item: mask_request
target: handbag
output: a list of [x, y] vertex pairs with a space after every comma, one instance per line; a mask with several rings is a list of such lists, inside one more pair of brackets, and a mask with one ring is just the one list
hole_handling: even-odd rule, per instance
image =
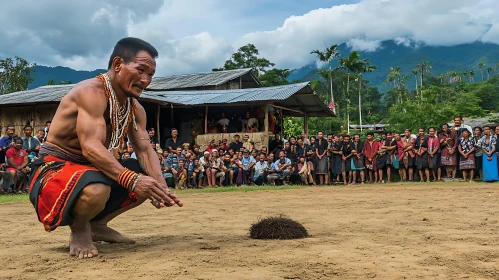
[[398, 157], [395, 153], [393, 156], [392, 154], [392, 165], [395, 169], [399, 169], [400, 166]]

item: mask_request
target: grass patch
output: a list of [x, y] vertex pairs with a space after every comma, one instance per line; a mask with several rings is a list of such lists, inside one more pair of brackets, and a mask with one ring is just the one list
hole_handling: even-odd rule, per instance
[[0, 195], [0, 204], [10, 203], [21, 202], [28, 202], [29, 200], [29, 195], [27, 194], [16, 194], [10, 195], [10, 194], [8, 195]]
[[305, 188], [308, 186], [302, 185], [290, 185], [286, 186], [252, 186], [230, 187], [211, 188], [199, 189], [192, 189], [176, 190], [172, 190], [176, 193], [182, 194], [197, 193], [210, 193], [231, 192], [246, 192], [250, 191], [269, 190], [277, 190], [294, 189]]

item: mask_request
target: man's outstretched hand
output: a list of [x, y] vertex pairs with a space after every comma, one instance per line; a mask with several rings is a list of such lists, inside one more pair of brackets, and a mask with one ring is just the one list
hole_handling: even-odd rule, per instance
[[161, 185], [158, 181], [153, 178], [149, 176], [141, 175], [137, 183], [134, 192], [141, 198], [147, 198], [151, 199], [151, 203], [157, 208], [167, 207], [172, 206], [176, 204], [182, 208], [183, 204], [181, 200], [165, 186]]

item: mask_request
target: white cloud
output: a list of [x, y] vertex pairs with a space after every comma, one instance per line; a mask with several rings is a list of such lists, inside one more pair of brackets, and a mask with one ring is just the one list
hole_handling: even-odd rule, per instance
[[[323, 49], [325, 45], [346, 43], [352, 48], [364, 51], [374, 51], [380, 47], [382, 41], [394, 39], [397, 44], [416, 47], [422, 43], [446, 46], [473, 42], [478, 40], [499, 44], [499, 9], [498, 0], [362, 0], [358, 3], [312, 10], [302, 15], [289, 16], [278, 28], [263, 31], [258, 16], [268, 17], [280, 6], [265, 4], [268, 10], [257, 16], [251, 9], [266, 2], [262, 0], [257, 2], [214, 0], [150, 0], [117, 2], [112, 0], [66, 1], [60, 0], [25, 0], [21, 1], [6, 1], [0, 10], [0, 39], [0, 57], [19, 55], [39, 64], [50, 65], [60, 65], [87, 70], [105, 67], [114, 43], [124, 36], [135, 36], [151, 42], [159, 51], [157, 75], [163, 75], [205, 71], [221, 66], [234, 50], [247, 43], [254, 43], [262, 55], [282, 68], [297, 68], [315, 59], [310, 50]], [[49, 12], [58, 16], [48, 16]]]
[[499, 7], [496, 0], [421, 0], [417, 1], [399, 0], [364, 0], [357, 4], [334, 6], [330, 8], [313, 10], [301, 16], [291, 16], [283, 23], [282, 27], [269, 31], [263, 31], [246, 34], [238, 41], [237, 45], [253, 43], [260, 49], [262, 54], [282, 68], [292, 68], [299, 67], [314, 58], [309, 54], [312, 49], [323, 49], [325, 44], [339, 44], [347, 42], [354, 49], [372, 51], [379, 47], [379, 43], [384, 40], [391, 40], [397, 38], [397, 42], [401, 44], [410, 44], [410, 42], [421, 42], [430, 45], [447, 46], [473, 42], [481, 39], [488, 42], [499, 42], [497, 23], [489, 30], [488, 24], [495, 22], [499, 15]]
[[354, 50], [368, 52], [373, 52], [380, 48], [381, 44], [381, 40], [372, 40], [370, 41], [358, 38], [352, 38], [347, 42], [347, 46]]

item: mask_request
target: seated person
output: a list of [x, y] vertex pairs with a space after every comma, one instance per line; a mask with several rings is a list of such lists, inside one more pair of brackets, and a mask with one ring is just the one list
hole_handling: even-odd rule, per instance
[[226, 116], [225, 112], [222, 112], [221, 115], [221, 119], [216, 123], [221, 127], [225, 126], [228, 127], [230, 123], [230, 121]]
[[206, 151], [210, 153], [210, 154], [214, 151], [212, 150], [217, 150], [217, 144], [216, 146], [215, 141], [216, 140], [212, 139], [209, 144], [207, 148], [206, 147]]
[[225, 179], [225, 173], [223, 169], [223, 165], [221, 160], [219, 156], [218, 150], [214, 149], [213, 151], [212, 149], [211, 166], [211, 174], [212, 178], [211, 181], [214, 186], [216, 186], [217, 179], [219, 179], [219, 186], [221, 187], [223, 182]]
[[305, 161], [305, 157], [301, 155], [300, 155], [298, 160], [297, 169], [299, 177], [300, 177], [303, 184], [308, 185], [311, 183], [315, 185], [316, 185], [315, 181], [313, 180], [313, 176], [311, 171], [310, 169], [310, 165]]
[[241, 160], [242, 168], [243, 173], [242, 171], [243, 184], [247, 184], [252, 183], [253, 179], [253, 167], [256, 163], [256, 161], [253, 156], [250, 155], [249, 151], [245, 149], [243, 152], [243, 156]]
[[267, 183], [267, 169], [269, 168], [268, 164], [266, 160], [266, 157], [264, 153], [260, 153], [259, 157], [259, 161], [255, 164], [253, 180], [256, 185], [263, 185], [266, 181]]
[[179, 171], [179, 161], [184, 159], [181, 153], [182, 153], [182, 148], [178, 147], [174, 153], [169, 154], [165, 162], [163, 170], [164, 171], [163, 175], [166, 181], [168, 186], [171, 188], [175, 186], [175, 178], [177, 175]]
[[7, 150], [6, 154], [7, 166], [7, 171], [10, 172], [13, 178], [14, 187], [14, 191], [18, 193], [23, 193], [27, 192], [26, 184], [29, 172], [29, 168], [28, 166], [29, 160], [26, 151], [22, 149], [23, 141], [21, 138], [15, 137], [13, 146]]
[[243, 140], [242, 144], [243, 143], [242, 147], [247, 150], [252, 151], [254, 149], [254, 145], [252, 140], [250, 140], [250, 138], [248, 134], [246, 134], [243, 139]]
[[189, 180], [187, 188], [200, 188], [200, 183], [203, 177], [204, 168], [201, 164], [199, 159], [194, 157], [194, 158], [190, 165], [189, 164], [188, 172], [188, 176]]
[[273, 185], [275, 185], [278, 180], [282, 182], [285, 186], [289, 184], [289, 178], [292, 172], [291, 171], [291, 160], [287, 158], [284, 151], [279, 152], [279, 160], [275, 161], [272, 168], [274, 172], [268, 175], [267, 178], [269, 183]]
[[185, 183], [187, 176], [187, 171], [185, 168], [185, 164], [184, 159], [180, 159], [178, 163], [178, 168], [177, 172], [174, 177], [175, 181], [175, 189], [184, 189], [185, 187]]
[[183, 143], [182, 146], [182, 155], [185, 156], [187, 155], [185, 154], [188, 154], [190, 150], [190, 144], [188, 143]]
[[227, 152], [223, 155], [222, 168], [225, 173], [225, 179], [223, 183], [224, 186], [227, 186], [232, 185], [234, 177], [234, 168], [231, 154]]

